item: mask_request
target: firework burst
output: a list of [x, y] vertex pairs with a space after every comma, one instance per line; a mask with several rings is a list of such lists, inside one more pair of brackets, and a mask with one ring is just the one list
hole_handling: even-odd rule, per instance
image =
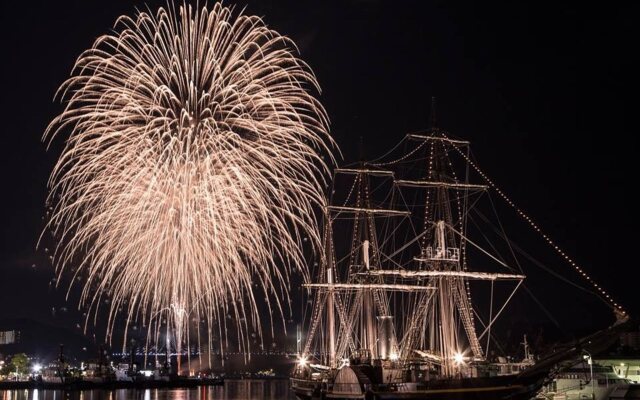
[[262, 288], [270, 310], [282, 310], [291, 271], [306, 273], [302, 243], [308, 236], [310, 244], [320, 243], [313, 208], [323, 205], [325, 179], [333, 144], [327, 133], [328, 121], [323, 107], [307, 90], [320, 89], [310, 68], [298, 58], [294, 43], [266, 26], [258, 16], [235, 15], [233, 10], [216, 3], [212, 8], [168, 7], [118, 18], [112, 33], [101, 37], [77, 59], [72, 75], [58, 91], [67, 104], [63, 112], [51, 122], [43, 138], [48, 142], [70, 130], [66, 145], [50, 177], [52, 216], [48, 225], [59, 242], [54, 258], [59, 276], [72, 264], [85, 279], [80, 301], [95, 317], [100, 306], [109, 297], [108, 338], [119, 318], [149, 326], [149, 338], [158, 339], [160, 319], [168, 320], [177, 337], [188, 335], [190, 318], [207, 321], [209, 330], [225, 336], [227, 315], [232, 315], [243, 343], [250, 329], [261, 331], [252, 284]]

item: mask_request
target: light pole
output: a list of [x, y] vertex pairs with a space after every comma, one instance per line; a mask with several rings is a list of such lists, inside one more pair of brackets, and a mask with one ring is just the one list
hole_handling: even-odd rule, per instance
[[584, 350], [583, 351], [588, 354], [583, 355], [583, 359], [587, 361], [589, 365], [590, 369], [590, 376], [592, 392], [592, 399], [595, 399], [595, 385], [593, 377], [593, 362], [591, 354], [588, 351]]

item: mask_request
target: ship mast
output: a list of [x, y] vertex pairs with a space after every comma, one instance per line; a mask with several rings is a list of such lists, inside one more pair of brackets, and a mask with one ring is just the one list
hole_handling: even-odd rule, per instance
[[328, 325], [329, 337], [329, 366], [334, 369], [336, 365], [335, 328], [334, 303], [334, 292], [333, 269], [329, 268], [327, 271], [327, 282], [328, 286], [327, 301]]
[[468, 147], [468, 142], [445, 139], [440, 133], [436, 124], [435, 99], [432, 99], [431, 118], [431, 127], [426, 135], [409, 135], [407, 139], [420, 142], [427, 149], [426, 172], [422, 179], [414, 180], [396, 180], [397, 186], [416, 188], [424, 192], [424, 210], [422, 239], [420, 245], [420, 256], [414, 259], [418, 264], [418, 271], [428, 273], [420, 276], [425, 277], [430, 285], [437, 287], [437, 291], [432, 301], [417, 308], [417, 312], [421, 314], [415, 316], [418, 320], [427, 319], [429, 327], [428, 335], [422, 330], [419, 341], [416, 333], [409, 337], [407, 345], [412, 347], [418, 344], [429, 346], [429, 350], [440, 355], [442, 362], [443, 375], [454, 375], [455, 365], [463, 351], [462, 342], [458, 335], [458, 320], [462, 323], [473, 358], [480, 359], [484, 356], [475, 328], [472, 306], [470, 300], [470, 289], [464, 273], [467, 269], [465, 236], [467, 209], [466, 200], [470, 191], [485, 190], [486, 186], [469, 184], [466, 174], [461, 181], [457, 176], [448, 155], [449, 146]]
[[[350, 193], [343, 202], [326, 206], [324, 216], [324, 255], [320, 271], [320, 281], [304, 285], [308, 289], [317, 289], [310, 329], [303, 354], [308, 354], [312, 341], [318, 337], [318, 328], [322, 329], [321, 333], [326, 332], [327, 366], [335, 369], [338, 361], [355, 354], [361, 359], [376, 360], [397, 357], [397, 343], [389, 309], [389, 294], [395, 292], [427, 292], [436, 289], [428, 285], [385, 283], [384, 276], [371, 273], [381, 270], [381, 254], [379, 249], [377, 219], [400, 218], [410, 218], [410, 212], [377, 206], [372, 202], [370, 194], [370, 179], [380, 179], [388, 181], [393, 186], [393, 172], [385, 170], [366, 168], [361, 165], [355, 168], [341, 168], [335, 170], [335, 175], [346, 177], [352, 180]], [[334, 223], [348, 221], [352, 230], [350, 252], [337, 263], [335, 258], [334, 241]], [[346, 265], [336, 265], [344, 260]]]
[[[486, 272], [467, 268], [467, 245], [474, 246], [505, 267], [509, 267], [467, 238], [467, 216], [470, 197], [482, 194], [489, 186], [469, 183], [469, 142], [450, 138], [435, 125], [435, 101], [431, 113], [431, 128], [425, 132], [405, 135], [405, 143], [410, 145], [408, 151], [388, 162], [364, 163], [334, 170], [331, 202], [324, 209], [323, 253], [316, 281], [304, 286], [315, 293], [310, 327], [301, 357], [311, 356], [321, 361], [327, 370], [336, 370], [350, 362], [367, 363], [392, 369], [415, 363], [432, 365], [441, 376], [452, 377], [462, 373], [461, 365], [468, 361], [481, 361], [486, 357], [480, 342], [486, 332], [488, 345], [491, 326], [504, 307], [493, 316], [493, 283], [500, 281], [517, 281], [516, 290], [525, 277], [519, 274]], [[490, 282], [492, 299], [488, 321], [482, 335], [477, 335], [469, 283], [473, 280]], [[462, 152], [466, 154], [463, 174], [458, 174], [461, 164], [454, 164], [450, 156]], [[336, 185], [348, 190], [340, 199], [336, 198]], [[311, 348], [320, 349], [319, 353], [310, 353]], [[340, 251], [336, 257], [336, 242]]]
[[[367, 272], [380, 269], [380, 259], [379, 246], [376, 225], [376, 216], [400, 216], [408, 214], [389, 209], [380, 209], [373, 206], [370, 194], [371, 190], [370, 183], [371, 176], [380, 175], [380, 172], [366, 169], [362, 167], [353, 171], [338, 171], [338, 173], [352, 174], [355, 178], [353, 192], [356, 209], [353, 213], [353, 232], [351, 242], [351, 249], [347, 276], [345, 276], [345, 283], [349, 285], [362, 285], [360, 291], [345, 298], [345, 302], [350, 310], [349, 314], [359, 320], [359, 324], [352, 327], [355, 331], [354, 340], [359, 343], [360, 353], [366, 358], [379, 359], [376, 323], [376, 316], [389, 316], [388, 301], [384, 289], [375, 286], [383, 283], [382, 277], [362, 274]], [[343, 335], [352, 335], [349, 331], [343, 329]]]
[[[476, 328], [469, 281], [474, 280], [491, 281], [493, 295], [493, 282], [506, 280], [523, 281], [525, 275], [471, 271], [467, 268], [467, 244], [477, 245], [466, 238], [468, 207], [468, 199], [487, 190], [488, 186], [469, 183], [469, 165], [465, 162], [463, 175], [456, 172], [462, 166], [453, 162], [450, 154], [466, 153], [468, 162], [470, 152], [469, 142], [450, 138], [436, 126], [435, 103], [433, 98], [430, 129], [420, 134], [409, 134], [405, 137], [406, 143], [414, 143], [403, 156], [394, 157], [394, 161], [370, 165], [385, 166], [404, 163], [412, 166], [410, 156], [423, 164], [422, 174], [418, 176], [410, 169], [404, 173], [395, 172], [399, 178], [394, 180], [396, 187], [405, 194], [414, 193], [418, 203], [412, 207], [414, 216], [422, 215], [420, 230], [416, 232], [416, 238], [402, 248], [418, 240], [418, 255], [413, 258], [414, 264], [409, 270], [405, 267], [388, 270], [371, 271], [370, 274], [398, 280], [410, 281], [435, 288], [435, 292], [420, 294], [412, 299], [406, 316], [400, 348], [402, 359], [409, 359], [416, 353], [439, 363], [442, 376], [453, 376], [461, 372], [461, 366], [465, 360], [483, 360], [485, 356]], [[479, 249], [495, 260], [489, 252]], [[493, 321], [490, 314], [489, 328]]]

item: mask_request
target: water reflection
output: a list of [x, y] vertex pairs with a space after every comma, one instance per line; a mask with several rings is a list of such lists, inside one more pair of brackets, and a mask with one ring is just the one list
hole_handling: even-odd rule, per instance
[[188, 389], [157, 389], [135, 390], [126, 389], [112, 390], [65, 391], [55, 390], [12, 390], [0, 391], [0, 400], [282, 400], [295, 399], [289, 388], [289, 382], [285, 380], [226, 380], [224, 386], [203, 387]]

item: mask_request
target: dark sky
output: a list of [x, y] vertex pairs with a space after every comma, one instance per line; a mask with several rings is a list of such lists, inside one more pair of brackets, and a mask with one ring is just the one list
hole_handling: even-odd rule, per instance
[[[609, 5], [596, 8], [573, 5], [513, 4], [494, 6], [453, 2], [371, 1], [326, 2], [237, 2], [249, 13], [262, 15], [270, 26], [294, 39], [300, 47], [302, 58], [311, 65], [324, 91], [320, 97], [331, 119], [331, 131], [348, 162], [355, 160], [358, 137], [363, 137], [368, 155], [382, 154], [408, 132], [427, 127], [430, 97], [437, 96], [439, 126], [472, 142], [475, 156], [490, 176], [628, 309], [640, 314], [636, 274], [636, 199], [632, 194], [636, 181], [636, 120], [631, 121], [631, 60], [637, 51], [638, 27], [634, 10]], [[47, 179], [61, 146], [47, 152], [40, 140], [46, 125], [62, 108], [52, 101], [55, 90], [68, 75], [76, 57], [100, 35], [108, 31], [119, 14], [131, 14], [145, 2], [105, 1], [34, 1], [1, 3], [2, 57], [2, 154], [2, 239], [0, 257], [0, 318], [13, 317], [50, 318], [52, 307], [64, 307], [63, 290], [52, 291], [47, 288], [53, 273], [43, 249], [36, 251], [36, 242], [42, 229]], [[545, 260], [573, 279], [567, 266], [550, 257]], [[563, 307], [571, 307], [569, 298], [558, 302]], [[147, 2], [153, 10], [163, 3]], [[72, 309], [78, 298], [72, 298], [67, 306]]]

